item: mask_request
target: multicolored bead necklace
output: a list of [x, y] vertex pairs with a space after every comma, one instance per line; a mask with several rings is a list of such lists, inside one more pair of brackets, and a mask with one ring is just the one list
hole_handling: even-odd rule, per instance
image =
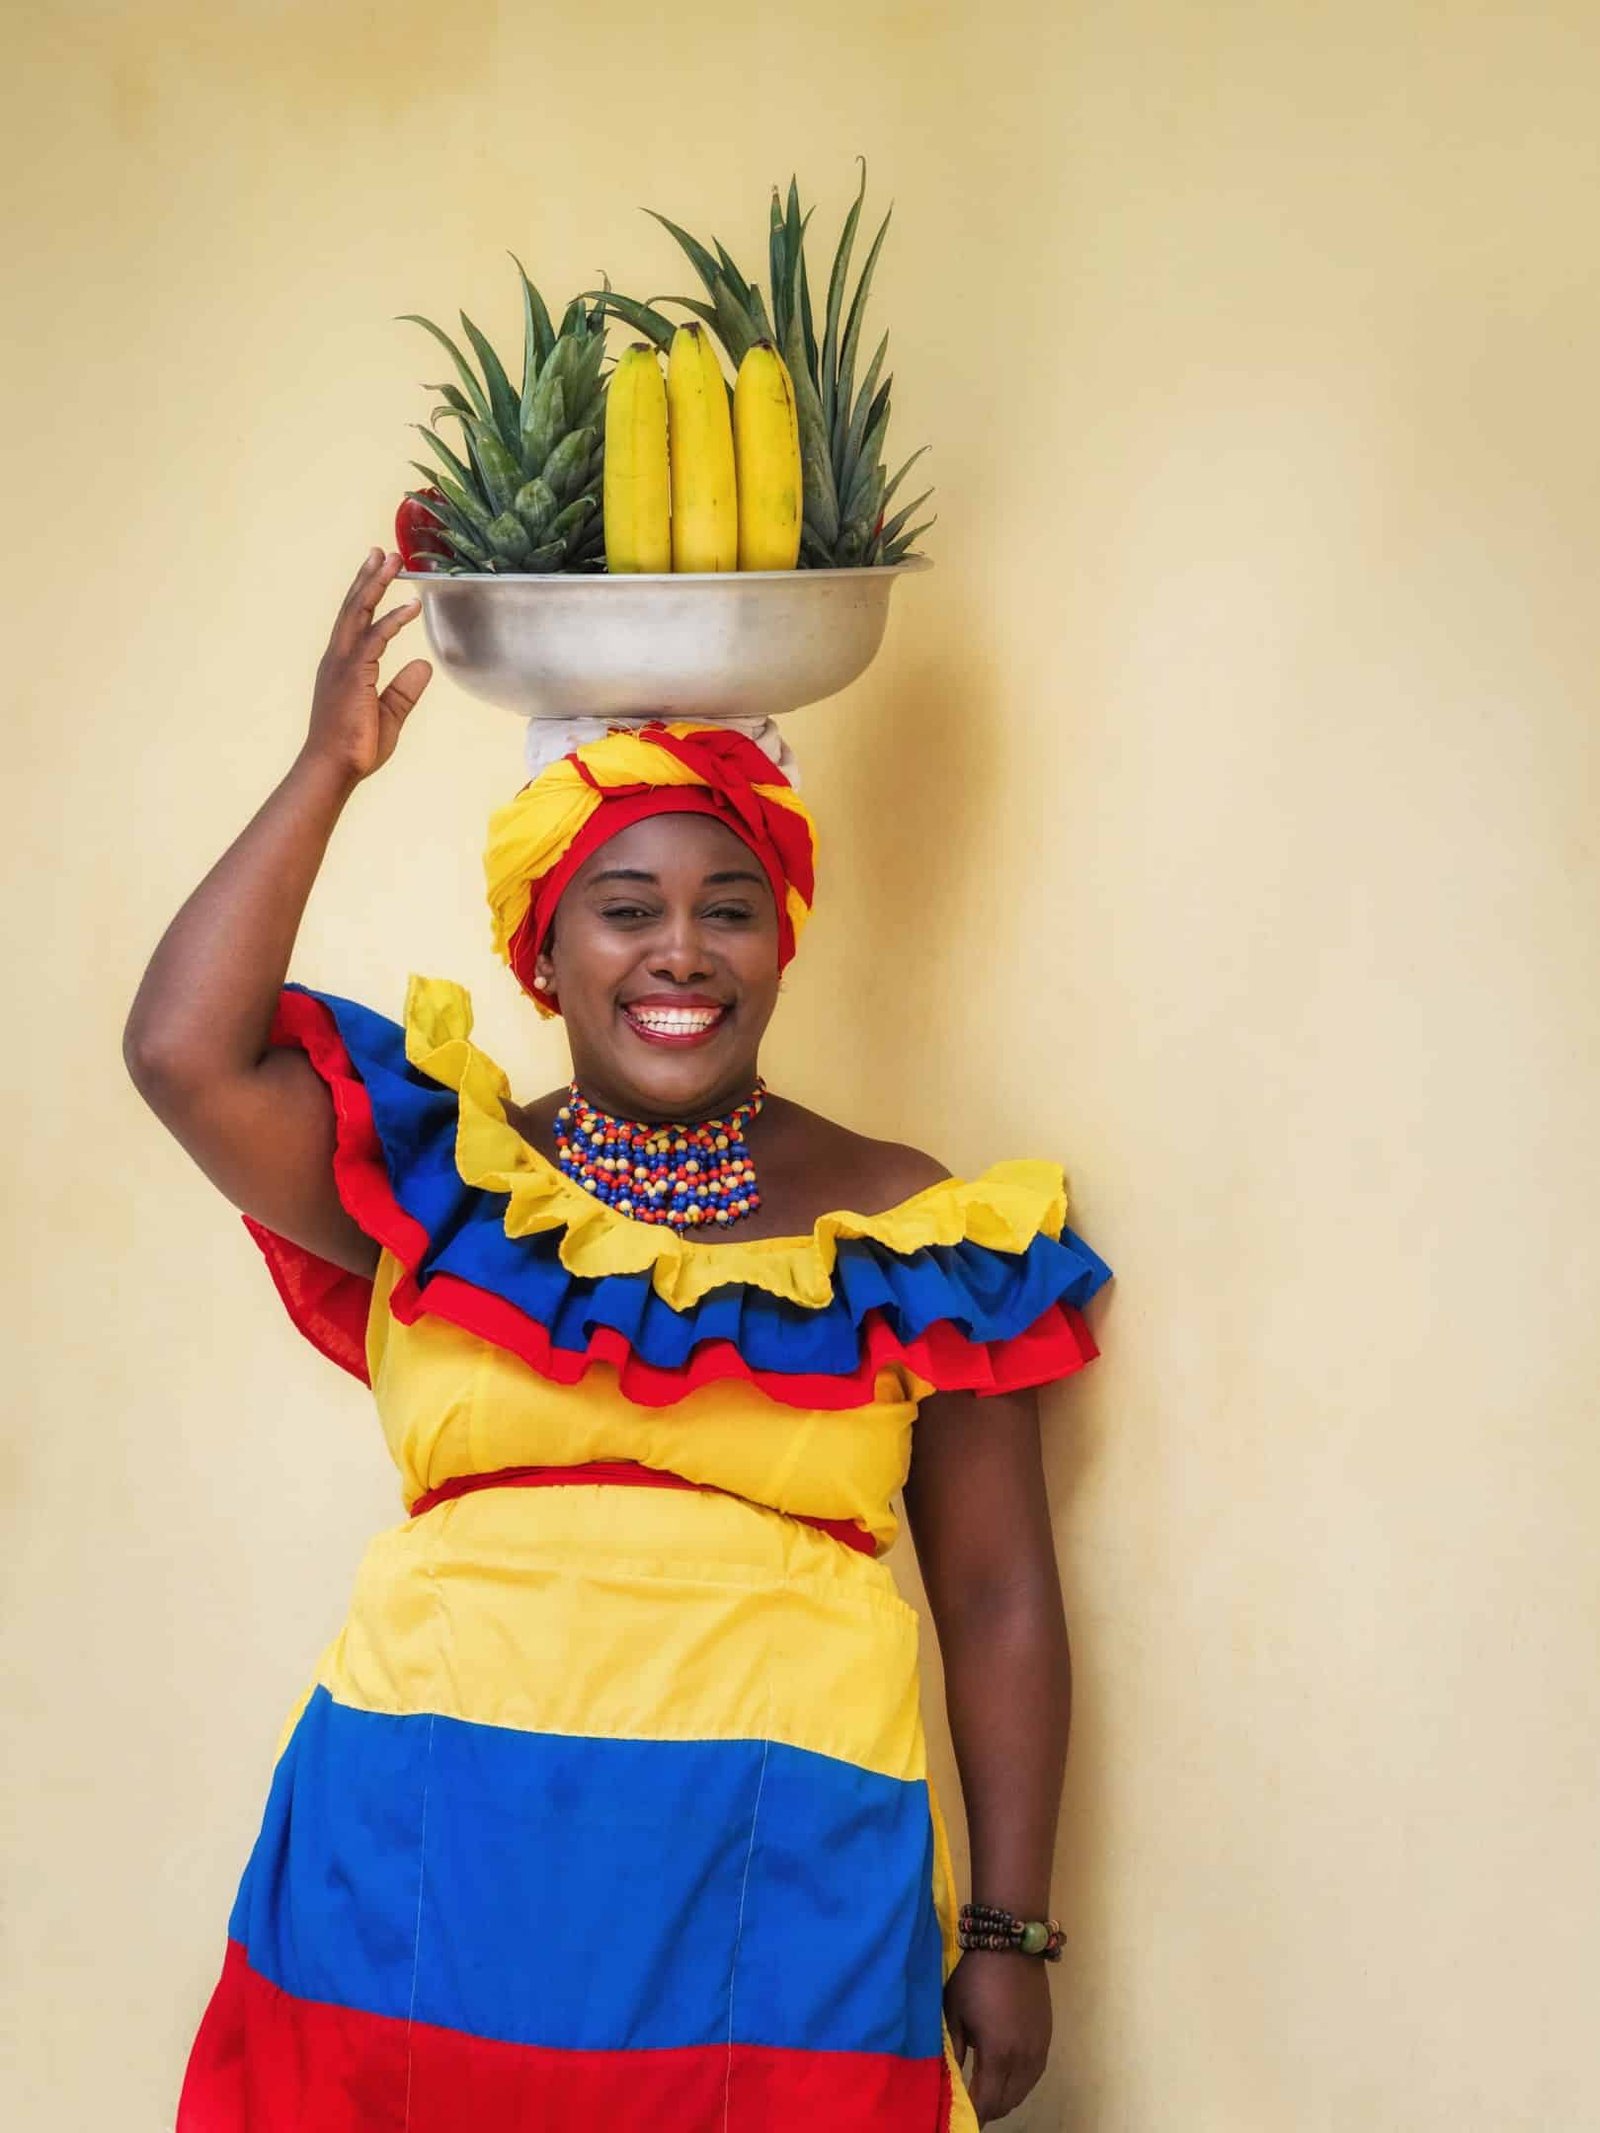
[[752, 1095], [724, 1118], [684, 1124], [643, 1123], [616, 1118], [588, 1102], [574, 1080], [554, 1122], [559, 1166], [563, 1173], [626, 1217], [683, 1231], [704, 1226], [725, 1226], [751, 1215], [761, 1206], [754, 1165], [743, 1133], [761, 1109], [767, 1085], [759, 1077]]

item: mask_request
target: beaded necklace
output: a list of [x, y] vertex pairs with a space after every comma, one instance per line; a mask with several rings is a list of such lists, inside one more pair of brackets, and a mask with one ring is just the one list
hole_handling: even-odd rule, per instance
[[617, 1118], [590, 1104], [573, 1081], [554, 1122], [559, 1169], [593, 1195], [632, 1219], [682, 1230], [711, 1225], [728, 1225], [754, 1213], [762, 1204], [744, 1131], [761, 1110], [767, 1084], [758, 1077], [753, 1094], [724, 1118], [683, 1124], [634, 1122]]

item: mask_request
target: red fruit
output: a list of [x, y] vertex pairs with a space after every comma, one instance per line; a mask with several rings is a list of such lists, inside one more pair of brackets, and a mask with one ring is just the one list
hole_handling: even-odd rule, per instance
[[[395, 519], [395, 543], [407, 570], [428, 570], [431, 566], [427, 551], [437, 551], [443, 543], [441, 523], [437, 516], [428, 510], [425, 503], [408, 496], [400, 504]], [[442, 493], [433, 487], [419, 493], [424, 497], [443, 501]]]

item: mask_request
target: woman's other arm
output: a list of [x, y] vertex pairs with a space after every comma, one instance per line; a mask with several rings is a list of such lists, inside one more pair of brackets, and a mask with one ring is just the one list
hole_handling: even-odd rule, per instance
[[[932, 1395], [919, 1407], [904, 1503], [942, 1653], [949, 1722], [970, 1835], [972, 1897], [1032, 1918], [1049, 1917], [1051, 1871], [1070, 1726], [1070, 1652], [1043, 1470], [1035, 1393], [981, 1397], [966, 1393]], [[980, 2123], [1007, 2114], [1028, 2094], [1044, 2069], [1052, 2029], [1047, 1974], [1042, 1960], [1002, 1951], [966, 1951], [946, 1987], [946, 2012], [958, 2061], [975, 2052], [969, 2088]]]
[[370, 1272], [377, 1251], [341, 1206], [333, 1180], [334, 1118], [328, 1090], [299, 1050], [269, 1047], [268, 1037], [303, 913], [334, 829], [355, 786], [386, 762], [433, 669], [425, 659], [412, 660], [379, 693], [378, 666], [385, 645], [420, 609], [414, 599], [375, 619], [375, 608], [400, 565], [400, 557], [373, 550], [348, 590], [318, 669], [308, 736], [287, 775], [168, 925], [139, 987], [124, 1031], [123, 1055], [138, 1091], [205, 1173], [236, 1206], [285, 1236], [352, 1272]]

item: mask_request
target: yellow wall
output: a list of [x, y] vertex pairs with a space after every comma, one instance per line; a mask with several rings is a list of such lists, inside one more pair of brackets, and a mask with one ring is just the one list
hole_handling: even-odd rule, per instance
[[[1597, 1620], [1596, 845], [1597, 106], [1594, 7], [1021, 4], [830, 0], [783, 10], [282, 1], [254, 6], [10, 10], [6, 430], [8, 1107], [11, 1158], [8, 1718], [14, 1791], [7, 2003], [20, 2017], [5, 2120], [44, 2133], [165, 2126], [285, 1708], [341, 1608], [361, 1541], [396, 1505], [362, 1395], [294, 1341], [240, 1227], [141, 1111], [118, 1065], [120, 1020], [159, 926], [288, 760], [336, 596], [389, 519], [437, 359], [402, 310], [515, 330], [513, 246], [554, 295], [601, 267], [652, 291], [684, 283], [643, 202], [758, 253], [767, 181], [798, 166], [834, 226], [864, 147], [875, 198], [899, 202], [876, 304], [895, 336], [900, 442], [935, 441], [937, 575], [900, 588], [888, 648], [863, 686], [792, 721], [827, 837], [825, 896], [781, 1017], [770, 1070], [797, 1095], [970, 1166], [1022, 1151], [1067, 1162], [1077, 1223], [1118, 1270], [1097, 1321], [1106, 1357], [1048, 1412], [1051, 1481], [1075, 1640], [1078, 1704], [1055, 1895], [1071, 1930], [1051, 2072], [1014, 2124], [1125, 2133], [1577, 2133], [1600, 2122], [1592, 2001], [1599, 1917]], [[519, 728], [436, 681], [393, 769], [357, 799], [312, 907], [298, 974], [392, 1008], [412, 966], [472, 983], [486, 1042], [547, 1084], [559, 1057], [489, 957], [477, 870], [482, 817], [517, 779]]]

